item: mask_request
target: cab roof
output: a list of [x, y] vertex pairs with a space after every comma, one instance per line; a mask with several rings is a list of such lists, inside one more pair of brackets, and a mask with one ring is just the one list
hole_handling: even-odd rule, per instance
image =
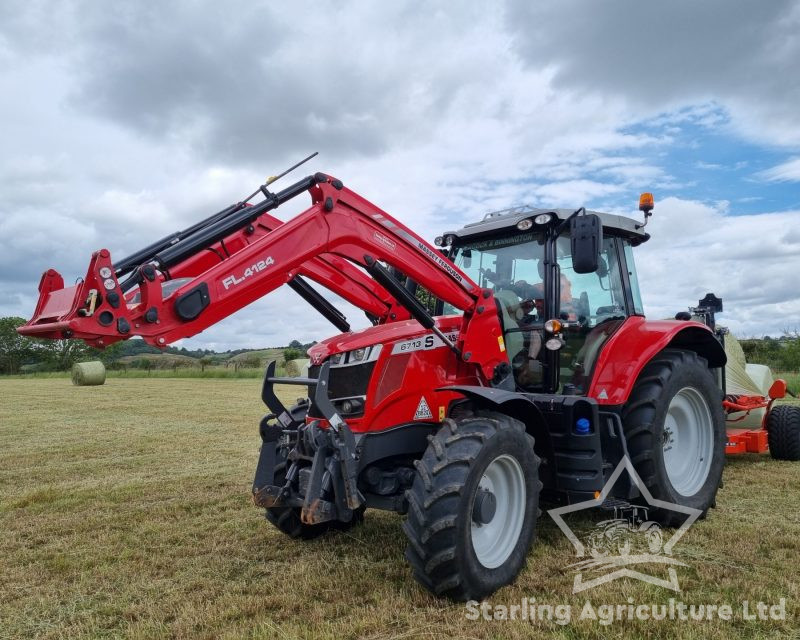
[[[571, 209], [540, 209], [524, 205], [486, 214], [481, 221], [468, 224], [456, 231], [449, 231], [442, 236], [452, 235], [460, 239], [464, 239], [516, 227], [521, 220], [548, 213], [553, 215], [560, 220], [565, 220], [575, 212]], [[642, 227], [642, 223], [627, 217], [608, 213], [587, 210], [586, 213], [597, 215], [600, 219], [604, 229], [637, 240], [637, 244], [646, 241], [649, 237]]]

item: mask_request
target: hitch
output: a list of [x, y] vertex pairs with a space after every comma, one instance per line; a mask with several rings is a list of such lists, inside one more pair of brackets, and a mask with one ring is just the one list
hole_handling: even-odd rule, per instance
[[[261, 422], [262, 447], [253, 485], [253, 498], [256, 505], [266, 508], [283, 507], [299, 507], [301, 520], [307, 524], [316, 524], [334, 519], [350, 521], [353, 511], [364, 505], [365, 499], [357, 488], [356, 440], [350, 428], [336, 411], [327, 394], [330, 362], [321, 366], [318, 378], [275, 378], [275, 361], [267, 365], [261, 397], [271, 412]], [[328, 428], [324, 428], [317, 420], [305, 425], [285, 407], [274, 392], [273, 384], [291, 384], [315, 387], [314, 402], [328, 422]], [[290, 463], [284, 483], [279, 486], [275, 484], [274, 471], [279, 457]]]

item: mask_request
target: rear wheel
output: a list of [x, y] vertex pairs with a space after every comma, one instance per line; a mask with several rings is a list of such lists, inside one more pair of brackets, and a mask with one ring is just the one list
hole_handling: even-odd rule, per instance
[[[636, 471], [655, 499], [698, 509], [704, 513], [714, 504], [724, 465], [725, 425], [721, 402], [721, 393], [705, 361], [693, 352], [681, 350], [664, 350], [646, 365], [636, 382], [623, 412], [623, 422], [629, 454]], [[679, 526], [685, 519], [686, 515], [664, 509], [653, 511], [653, 518], [668, 526]]]
[[[347, 522], [334, 520], [311, 525], [302, 522], [300, 515], [301, 509], [296, 507], [273, 507], [265, 509], [265, 516], [267, 520], [282, 532], [292, 538], [298, 538], [307, 540], [312, 539], [331, 531], [346, 531], [363, 522], [364, 507], [354, 511], [352, 519]], [[274, 475], [274, 483], [279, 486], [285, 482], [286, 470], [286, 461], [276, 463]]]
[[502, 414], [489, 413], [474, 417], [445, 421], [441, 429], [429, 439], [430, 445], [416, 465], [416, 472], [412, 487], [406, 494], [409, 502], [408, 518], [402, 527], [408, 539], [406, 555], [416, 579], [433, 593], [457, 600], [480, 599], [512, 581], [523, 567], [527, 553], [534, 536], [541, 485], [538, 476], [539, 461], [533, 450], [532, 439], [525, 432], [523, 424]]
[[771, 456], [776, 459], [794, 461], [800, 460], [800, 407], [789, 405], [780, 405], [772, 408], [767, 419], [768, 441]]

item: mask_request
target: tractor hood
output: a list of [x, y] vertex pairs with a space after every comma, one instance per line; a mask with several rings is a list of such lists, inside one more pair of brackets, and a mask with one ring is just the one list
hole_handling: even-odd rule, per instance
[[[308, 350], [308, 355], [313, 364], [320, 364], [330, 356], [377, 344], [385, 344], [420, 336], [429, 332], [414, 319], [383, 325], [379, 325], [352, 332], [341, 334], [327, 339], [315, 345]], [[449, 315], [436, 318], [436, 325], [442, 332], [449, 333], [461, 330], [462, 315]]]

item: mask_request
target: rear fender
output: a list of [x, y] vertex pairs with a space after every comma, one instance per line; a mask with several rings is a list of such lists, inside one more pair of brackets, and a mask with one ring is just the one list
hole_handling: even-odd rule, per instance
[[668, 347], [693, 351], [706, 360], [710, 368], [723, 367], [727, 360], [723, 347], [708, 327], [698, 322], [670, 320], [648, 321], [641, 317], [630, 317], [606, 342], [598, 358], [587, 395], [602, 405], [622, 405], [627, 401], [636, 379], [644, 367], [657, 353]]

